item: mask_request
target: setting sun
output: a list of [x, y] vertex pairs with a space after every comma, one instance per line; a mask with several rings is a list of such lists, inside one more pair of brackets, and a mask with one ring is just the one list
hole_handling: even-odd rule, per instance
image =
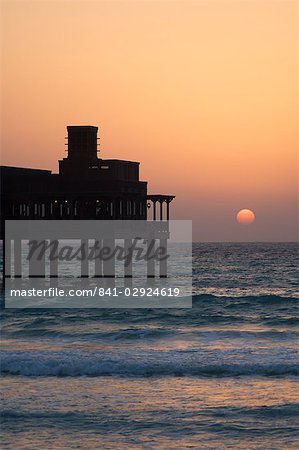
[[244, 225], [251, 224], [255, 219], [255, 215], [252, 210], [247, 209], [243, 209], [238, 212], [236, 217], [237, 221], [241, 224], [246, 224]]

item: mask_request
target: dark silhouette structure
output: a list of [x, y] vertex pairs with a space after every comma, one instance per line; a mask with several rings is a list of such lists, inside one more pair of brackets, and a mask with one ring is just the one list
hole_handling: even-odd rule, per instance
[[92, 219], [107, 220], [148, 220], [148, 211], [152, 211], [152, 220], [169, 220], [169, 205], [175, 196], [169, 195], [147, 195], [147, 182], [139, 181], [139, 162], [98, 158], [98, 128], [93, 126], [68, 126], [67, 144], [68, 148], [68, 156], [59, 161], [59, 174], [54, 174], [48, 170], [0, 166], [1, 186], [1, 238], [3, 238], [5, 220], [46, 220], [50, 219], [61, 220], [71, 219], [86, 220]]

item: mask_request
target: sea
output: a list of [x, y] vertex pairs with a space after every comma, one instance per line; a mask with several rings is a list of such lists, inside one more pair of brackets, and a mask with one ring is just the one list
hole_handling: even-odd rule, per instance
[[293, 243], [193, 243], [193, 308], [165, 309], [1, 309], [1, 413], [2, 449], [117, 449], [258, 449], [299, 449], [298, 430], [299, 400], [297, 383], [299, 372], [298, 345], [298, 245]]

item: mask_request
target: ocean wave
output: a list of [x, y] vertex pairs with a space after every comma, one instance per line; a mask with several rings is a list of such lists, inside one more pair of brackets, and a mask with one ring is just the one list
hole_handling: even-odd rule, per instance
[[272, 418], [292, 417], [293, 418], [299, 416], [299, 403], [293, 402], [292, 403], [288, 403], [268, 405], [245, 407], [231, 406], [233, 405], [222, 407], [210, 407], [203, 410], [202, 414], [208, 414], [214, 417], [224, 417], [228, 419], [231, 419], [235, 417], [239, 418], [242, 416], [248, 416], [259, 417], [263, 419], [267, 417]]
[[22, 420], [30, 418], [31, 419], [52, 419], [56, 420], [65, 419], [72, 419], [77, 417], [81, 417], [82, 415], [72, 411], [60, 412], [62, 411], [53, 411], [55, 412], [49, 411], [23, 411], [11, 409], [3, 409], [1, 412], [1, 420], [10, 419], [16, 419]]
[[271, 329], [267, 330], [240, 330], [228, 329], [224, 330], [215, 328], [211, 330], [199, 330], [195, 327], [186, 327], [183, 329], [166, 327], [164, 328], [151, 326], [153, 327], [135, 328], [127, 328], [108, 331], [90, 331], [83, 327], [79, 328], [78, 330], [66, 331], [61, 326], [60, 329], [42, 328], [7, 330], [2, 332], [2, 337], [11, 338], [25, 338], [48, 339], [59, 340], [63, 339], [67, 341], [77, 339], [89, 341], [117, 342], [138, 341], [171, 340], [175, 339], [198, 342], [198, 341], [207, 342], [220, 341], [229, 339], [247, 341], [259, 341], [263, 340], [280, 341], [291, 341], [299, 338], [299, 332], [291, 330], [275, 330]]
[[82, 376], [93, 377], [115, 375], [131, 377], [166, 376], [228, 377], [243, 376], [294, 376], [299, 375], [299, 365], [296, 359], [296, 351], [283, 349], [278, 352], [268, 352], [239, 349], [238, 351], [203, 351], [195, 349], [188, 350], [173, 350], [163, 351], [159, 350], [137, 351], [133, 352], [123, 351], [112, 354], [107, 351], [87, 352], [75, 351], [55, 352], [43, 351], [23, 352], [3, 351], [1, 358], [1, 374], [6, 375], [37, 376], [78, 377]]
[[244, 304], [251, 304], [254, 302], [270, 305], [268, 304], [274, 304], [287, 303], [285, 304], [294, 303], [298, 303], [299, 298], [292, 296], [283, 296], [272, 294], [248, 295], [218, 295], [207, 293], [203, 294], [194, 294], [192, 297], [193, 302], [199, 302], [207, 300], [212, 301], [223, 301], [221, 302], [230, 301], [235, 302], [241, 306], [244, 306]]
[[206, 294], [192, 295], [192, 308], [166, 308], [157, 309], [153, 308], [143, 309], [120, 309], [112, 308], [90, 309], [86, 308], [62, 309], [46, 309], [42, 310], [36, 309], [4, 309], [0, 318], [4, 322], [10, 319], [16, 320], [26, 328], [30, 328], [33, 326], [40, 326], [44, 324], [51, 325], [59, 325], [62, 320], [67, 323], [76, 323], [80, 320], [85, 319], [96, 322], [99, 320], [111, 322], [122, 322], [128, 320], [131, 322], [141, 322], [150, 323], [156, 320], [160, 320], [177, 317], [179, 319], [183, 317], [188, 318], [195, 314], [208, 321], [248, 321], [248, 316], [247, 311], [254, 315], [255, 312], [262, 313], [268, 313], [266, 318], [279, 321], [284, 320], [295, 321], [297, 317], [297, 311], [299, 298], [293, 297], [284, 297], [276, 295], [247, 295], [235, 296]]
[[[202, 406], [197, 412], [197, 417], [213, 417], [217, 419], [224, 417], [228, 421], [234, 420], [236, 418], [246, 417], [250, 416], [259, 418], [263, 420], [267, 419], [282, 418], [296, 418], [299, 414], [299, 403], [292, 402], [294, 403], [288, 403], [248, 407], [235, 407], [231, 405], [218, 407], [208, 406]], [[20, 410], [4, 408], [1, 411], [1, 419], [3, 420], [7, 419], [24, 420], [29, 419], [33, 420], [40, 419], [61, 420], [78, 420], [86, 422], [86, 419], [93, 419], [93, 414], [89, 412], [81, 411], [65, 410], [61, 411], [57, 410], [53, 411], [49, 410]], [[194, 416], [194, 411], [184, 413], [185, 422]]]

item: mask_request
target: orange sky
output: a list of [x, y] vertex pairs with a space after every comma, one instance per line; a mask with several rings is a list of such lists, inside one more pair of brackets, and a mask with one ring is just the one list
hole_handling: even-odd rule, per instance
[[[193, 219], [194, 239], [207, 241], [296, 240], [298, 169], [297, 153], [298, 91], [298, 2], [294, 1], [210, 1], [129, 1], [2, 2], [1, 164], [57, 169], [57, 160], [64, 156], [65, 125], [99, 125], [102, 157], [141, 160], [141, 177], [149, 181], [149, 192], [175, 194], [177, 198], [173, 204], [173, 218]], [[234, 215], [241, 208], [250, 208], [256, 213], [256, 222], [246, 227], [238, 224]]]

